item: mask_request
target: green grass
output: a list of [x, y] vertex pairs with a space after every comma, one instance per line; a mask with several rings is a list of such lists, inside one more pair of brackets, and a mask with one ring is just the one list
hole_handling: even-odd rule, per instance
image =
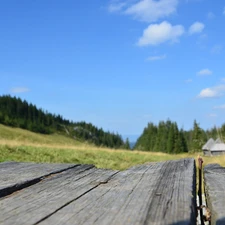
[[72, 163], [89, 164], [93, 164], [99, 168], [103, 168], [119, 170], [123, 170], [135, 165], [150, 162], [155, 162], [169, 160], [177, 159], [185, 157], [188, 157], [188, 155], [169, 155], [161, 153], [152, 153], [154, 154], [139, 152], [135, 152], [119, 150], [112, 150], [102, 149], [96, 150], [85, 148], [87, 149], [72, 149], [44, 147], [24, 146], [18, 146], [0, 145], [0, 161], [12, 161], [35, 162], [60, 163]]
[[[7, 161], [39, 162], [54, 163], [68, 163], [93, 164], [99, 168], [103, 168], [119, 170], [123, 170], [135, 165], [151, 162], [155, 162], [178, 159], [190, 157], [197, 159], [198, 154], [183, 154], [173, 155], [162, 153], [145, 152], [135, 151], [116, 150], [104, 148], [98, 148], [94, 146], [76, 141], [70, 138], [58, 134], [48, 135], [41, 135], [17, 128], [11, 128], [6, 126], [0, 125], [0, 162]], [[225, 166], [225, 156], [220, 156], [216, 157], [203, 157], [204, 165], [211, 163], [218, 163], [223, 166]]]
[[73, 138], [68, 137], [58, 134], [53, 134], [49, 135], [39, 134], [18, 128], [14, 128], [6, 126], [0, 124], [0, 144], [5, 144], [18, 145], [22, 144], [29, 145], [39, 145], [37, 146], [44, 145], [48, 145], [73, 146], [82, 145], [84, 144], [80, 142], [72, 139]]

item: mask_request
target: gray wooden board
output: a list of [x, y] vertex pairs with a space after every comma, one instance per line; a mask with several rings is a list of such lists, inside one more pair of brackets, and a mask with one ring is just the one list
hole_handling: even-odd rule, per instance
[[117, 173], [117, 171], [113, 171], [94, 168], [92, 165], [81, 165], [44, 179], [40, 182], [36, 184], [24, 189], [4, 198], [0, 199], [0, 224], [6, 224], [10, 225], [12, 224], [23, 225], [34, 224], [46, 217], [50, 216], [52, 214], [56, 211], [82, 196], [98, 186], [102, 182], [107, 182], [110, 177]]
[[196, 210], [195, 198], [196, 194], [195, 185], [195, 164], [193, 159], [184, 159], [176, 161], [170, 161], [158, 163], [152, 163], [131, 168], [122, 172], [92, 168], [94, 166], [81, 165], [50, 177], [45, 178], [40, 182], [4, 198], [0, 199], [0, 224], [9, 225], [13, 224], [24, 225], [39, 224], [43, 225], [48, 224], [112, 224], [146, 225], [148, 224], [159, 225], [169, 224], [184, 225], [195, 224]]
[[207, 202], [208, 206], [211, 211], [212, 216], [211, 223], [213, 225], [224, 225], [225, 223], [225, 168], [217, 164], [210, 164], [204, 167], [204, 176], [205, 190]]
[[31, 181], [37, 179], [41, 178], [50, 174], [56, 173], [76, 166], [78, 165], [70, 164], [54, 164], [36, 163], [32, 163], [10, 162], [2, 162], [4, 163], [0, 163], [0, 197], [10, 188], [15, 187], [15, 189], [21, 185]]
[[103, 225], [107, 224], [120, 225], [145, 225], [149, 224], [154, 225], [163, 225], [174, 224], [187, 225], [196, 224], [196, 198], [195, 163], [193, 159], [184, 159], [177, 161], [170, 161], [140, 166], [118, 173], [109, 180], [108, 183], [102, 184], [87, 194], [69, 204], [57, 212], [40, 223], [41, 225], [54, 224], [71, 224], [88, 225], [94, 224]]

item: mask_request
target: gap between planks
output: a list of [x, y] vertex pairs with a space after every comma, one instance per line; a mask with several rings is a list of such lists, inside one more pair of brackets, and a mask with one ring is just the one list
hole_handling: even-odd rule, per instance
[[118, 171], [115, 172], [115, 173], [111, 175], [108, 179], [104, 181], [100, 181], [92, 188], [88, 190], [81, 195], [61, 206], [61, 207], [57, 209], [53, 212], [48, 215], [35, 223], [32, 225], [36, 225], [39, 224], [44, 221], [50, 217], [54, 214], [56, 213], [70, 204], [82, 197], [88, 193], [95, 189], [101, 185], [107, 184], [112, 178], [114, 176], [118, 173], [120, 172]]
[[[28, 212], [34, 214], [28, 219], [27, 217], [24, 224], [39, 224], [43, 222], [46, 224], [55, 218], [58, 223], [63, 211], [69, 215], [70, 209], [76, 209], [79, 217], [80, 210], [82, 210], [82, 204], [87, 204], [85, 208], [90, 217], [88, 221], [96, 222], [98, 220], [102, 225], [104, 220], [116, 224], [121, 221], [126, 222], [120, 224], [131, 224], [127, 222], [131, 216], [134, 220], [132, 224], [161, 224], [170, 224], [165, 221], [158, 222], [152, 221], [153, 217], [157, 216], [175, 221], [173, 217], [180, 217], [182, 224], [194, 224], [189, 221], [195, 214], [195, 209], [189, 209], [188, 215], [177, 215], [178, 211], [187, 209], [193, 205], [195, 188], [195, 165], [194, 160], [183, 160], [166, 162], [135, 167], [122, 172], [116, 171], [108, 171], [94, 168], [85, 175], [81, 174], [78, 179], [71, 168], [63, 174], [57, 176], [49, 177], [30, 188], [12, 198], [7, 199], [4, 203], [6, 209], [3, 208], [2, 216], [10, 220], [5, 224], [9, 224], [19, 217], [22, 219], [21, 213], [25, 213], [24, 216], [29, 217]], [[157, 208], [159, 209], [157, 204], [160, 199], [163, 209], [158, 212]], [[18, 205], [22, 211], [18, 211], [18, 216], [13, 213]], [[21, 200], [33, 204], [21, 206]], [[32, 202], [27, 201], [28, 196], [32, 196]], [[99, 213], [99, 217], [95, 218], [95, 211]], [[167, 191], [167, 186], [170, 191], [169, 197]], [[46, 195], [48, 194], [49, 199], [47, 202]], [[39, 195], [41, 189], [42, 199]], [[135, 210], [137, 214], [133, 217]], [[86, 218], [81, 217], [85, 222]], [[11, 207], [10, 211], [6, 208]], [[173, 194], [176, 189], [176, 195]], [[106, 208], [102, 208], [105, 204]], [[45, 205], [45, 209], [41, 209]], [[33, 195], [36, 191], [36, 196]], [[31, 208], [36, 206], [36, 209]], [[181, 203], [183, 205], [176, 205]], [[172, 198], [175, 202], [171, 201]], [[153, 207], [156, 207], [155, 211]]]
[[[36, 184], [46, 179], [61, 173], [68, 170], [72, 169], [78, 166], [80, 166], [80, 164], [76, 164], [76, 165], [70, 167], [55, 171], [49, 173], [40, 177], [35, 178], [18, 184], [13, 185], [9, 187], [4, 188], [0, 190], [0, 199], [8, 197], [26, 188]], [[91, 165], [89, 169], [90, 169], [94, 167], [94, 165]]]

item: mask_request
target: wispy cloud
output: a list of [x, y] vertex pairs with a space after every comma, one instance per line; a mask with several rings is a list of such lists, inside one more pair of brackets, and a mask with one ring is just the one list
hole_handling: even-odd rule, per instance
[[124, 2], [119, 2], [115, 3], [111, 3], [108, 8], [109, 12], [113, 13], [114, 12], [118, 12], [122, 10], [127, 4]]
[[201, 33], [203, 30], [205, 26], [203, 23], [196, 21], [198, 22], [193, 23], [189, 28], [189, 34], [192, 35], [196, 33]]
[[225, 104], [217, 106], [212, 107], [215, 109], [225, 109]]
[[159, 24], [152, 24], [147, 27], [143, 32], [143, 34], [141, 38], [139, 40], [137, 44], [140, 46], [157, 45], [158, 45], [165, 42], [177, 42], [180, 36], [182, 36], [184, 33], [184, 27], [181, 25], [176, 25], [174, 26], [169, 23], [166, 21], [163, 22]]
[[176, 12], [176, 9], [178, 4], [178, 0], [161, 0], [157, 1], [151, 0], [142, 0], [137, 3], [129, 7], [125, 12], [125, 14], [129, 14], [133, 16], [134, 16], [135, 19], [146, 22], [154, 22], [161, 18], [164, 18]]
[[9, 90], [11, 91], [9, 92], [14, 93], [21, 93], [28, 92], [31, 90], [25, 87], [16, 87]]
[[214, 45], [211, 50], [211, 53], [215, 54], [219, 54], [223, 49], [223, 45]]
[[107, 9], [111, 12], [120, 11], [124, 14], [133, 16], [134, 19], [145, 22], [155, 22], [162, 18], [168, 17], [170, 15], [174, 14], [178, 5], [178, 0], [157, 0], [159, 1], [151, 0], [143, 0], [133, 1], [125, 0], [127, 1], [111, 1], [111, 3]]
[[211, 113], [212, 114], [208, 114], [208, 117], [217, 117], [217, 114]]
[[190, 79], [187, 79], [186, 78], [185, 83], [190, 83], [194, 80]]
[[208, 12], [207, 17], [208, 19], [212, 19], [215, 18], [215, 14], [211, 12]]
[[148, 57], [146, 60], [149, 61], [154, 61], [161, 60], [166, 58], [166, 54], [163, 55], [153, 56]]
[[200, 70], [198, 73], [197, 71], [197, 75], [202, 76], [207, 76], [212, 74], [213, 72], [211, 70], [207, 69], [204, 69]]
[[197, 97], [200, 98], [215, 98], [223, 96], [225, 92], [225, 85], [219, 85], [214, 87], [208, 88], [203, 89]]
[[225, 15], [225, 6], [223, 10], [223, 15]]

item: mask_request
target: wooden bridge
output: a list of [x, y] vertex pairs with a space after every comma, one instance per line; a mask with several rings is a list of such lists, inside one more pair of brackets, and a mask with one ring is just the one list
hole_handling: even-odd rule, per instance
[[[102, 169], [98, 169], [91, 165], [55, 164], [46, 164], [26, 163], [8, 162], [0, 163], [0, 224], [9, 225], [37, 225], [58, 224], [75, 225], [90, 224], [105, 225], [109, 224], [118, 225], [187, 225], [196, 224], [197, 209], [196, 204], [196, 172], [194, 159], [184, 159], [180, 160], [155, 163], [151, 163], [134, 167], [124, 171], [115, 171]], [[209, 204], [212, 209], [212, 224], [225, 224], [225, 212], [224, 208], [225, 202], [225, 173], [224, 169], [216, 165], [206, 167], [205, 174], [207, 193]], [[219, 180], [220, 185], [216, 186]]]

